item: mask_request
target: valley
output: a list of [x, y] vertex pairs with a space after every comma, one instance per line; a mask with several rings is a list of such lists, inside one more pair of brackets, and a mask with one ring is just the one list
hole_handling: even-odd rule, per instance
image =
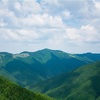
[[[43, 49], [35, 52], [31, 52], [25, 51], [18, 54], [14, 54], [5, 52], [0, 52], [0, 76], [2, 76], [8, 79], [16, 84], [20, 85], [21, 87], [19, 88], [25, 88], [31, 91], [33, 92], [31, 93], [37, 92], [35, 93], [39, 92], [43, 94], [50, 96], [48, 97], [49, 99], [41, 99], [42, 100], [48, 100], [54, 98], [56, 100], [85, 100], [87, 97], [87, 100], [99, 100], [100, 98], [100, 85], [99, 79], [100, 81], [100, 74], [99, 76], [100, 70], [100, 54], [89, 53], [79, 54], [72, 54], [64, 52], [59, 50]], [[5, 94], [3, 97], [6, 98]], [[30, 100], [35, 100], [31, 98]], [[10, 91], [14, 91], [12, 90], [7, 90]], [[36, 100], [40, 100], [40, 99], [36, 99]], [[49, 97], [53, 97], [51, 98], [49, 98]]]

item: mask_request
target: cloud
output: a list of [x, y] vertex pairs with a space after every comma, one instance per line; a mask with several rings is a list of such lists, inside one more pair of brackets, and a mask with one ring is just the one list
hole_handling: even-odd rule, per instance
[[94, 1], [96, 9], [100, 10], [100, 2], [98, 1]]
[[46, 28], [47, 27], [52, 28], [56, 27], [55, 28], [59, 27], [57, 28], [64, 27], [64, 25], [62, 21], [62, 18], [60, 16], [56, 16], [54, 17], [50, 15], [43, 13], [45, 14], [39, 15], [41, 14], [33, 14], [27, 17], [23, 18], [21, 18], [18, 20], [21, 26], [24, 27], [22, 26], [29, 28], [27, 27], [31, 27], [35, 28], [33, 27], [41, 28], [45, 27]]
[[67, 10], [63, 11], [62, 15], [63, 13], [63, 17], [66, 21], [67, 20], [71, 18], [71, 13], [68, 11]]
[[100, 33], [99, 35], [96, 29], [94, 29], [96, 28], [90, 25], [84, 25], [86, 26], [83, 25], [80, 29], [72, 28], [70, 28], [66, 29], [66, 32], [64, 38], [68, 39], [69, 41], [80, 42], [92, 42], [95, 41], [93, 42], [98, 41], [100, 40], [99, 36], [100, 38]]
[[21, 4], [19, 2], [15, 2], [14, 6], [16, 10], [20, 11], [21, 9]]
[[21, 7], [22, 9], [21, 10], [26, 14], [33, 13], [37, 13], [41, 12], [42, 9], [41, 8], [40, 4], [38, 3], [34, 0], [24, 0], [24, 2], [23, 2]]
[[[65, 0], [39, 0], [41, 1], [33, 0], [13, 0], [15, 1], [7, 0], [1, 0], [0, 7], [0, 42], [4, 44], [6, 49], [7, 44], [9, 43], [9, 45], [14, 43], [18, 46], [20, 44], [22, 48], [20, 50], [27, 48], [29, 45], [29, 49], [32, 49], [32, 46], [36, 47], [36, 49], [47, 48], [45, 47], [51, 48], [58, 49], [67, 50], [72, 52], [76, 52], [72, 49], [77, 47], [80, 52], [81, 52], [80, 46], [86, 49], [83, 49], [84, 51], [89, 50], [91, 50], [87, 47], [91, 46], [95, 47], [99, 45], [100, 41], [100, 14], [100, 1], [94, 0], [78, 0], [78, 2], [71, 0], [73, 1]], [[98, 49], [94, 50], [93, 48], [93, 51], [99, 51]], [[26, 43], [27, 47], [24, 47]], [[2, 44], [0, 44], [3, 48]], [[68, 48], [66, 49], [66, 45]]]

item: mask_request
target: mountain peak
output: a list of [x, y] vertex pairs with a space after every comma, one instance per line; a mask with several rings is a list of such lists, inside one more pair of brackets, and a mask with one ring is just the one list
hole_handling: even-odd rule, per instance
[[40, 51], [52, 51], [52, 49], [46, 48], [45, 48], [41, 50], [37, 50]]
[[25, 53], [28, 53], [28, 51], [24, 51], [19, 54]]

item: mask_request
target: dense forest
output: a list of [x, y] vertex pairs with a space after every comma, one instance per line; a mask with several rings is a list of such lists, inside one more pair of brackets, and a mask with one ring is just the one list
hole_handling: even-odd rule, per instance
[[29, 52], [25, 51], [18, 54], [13, 54], [5, 52], [0, 52], [0, 100], [54, 100], [52, 99], [61, 100], [100, 100], [100, 74], [99, 76], [100, 70], [100, 54], [91, 53], [77, 54], [71, 54], [58, 50], [43, 49], [35, 52]]

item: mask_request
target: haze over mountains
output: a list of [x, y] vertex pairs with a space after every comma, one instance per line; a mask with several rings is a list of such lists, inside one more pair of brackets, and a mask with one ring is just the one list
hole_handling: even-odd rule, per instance
[[[100, 58], [100, 54], [91, 53], [77, 54], [71, 54], [58, 50], [43, 49], [35, 52], [31, 52], [25, 51], [18, 54], [13, 54], [5, 52], [1, 52], [0, 55], [0, 75], [1, 75], [20, 85], [21, 86], [31, 90], [32, 91], [41, 92], [46, 94], [58, 100], [72, 100], [72, 99], [77, 96], [76, 100], [83, 100], [86, 98], [88, 99], [86, 100], [99, 100], [100, 91], [97, 88], [98, 87], [99, 88], [99, 82], [100, 78], [98, 73], [100, 72], [99, 68], [100, 66], [100, 62], [99, 64]], [[80, 96], [78, 96], [76, 95], [82, 92], [82, 96], [81, 93]], [[96, 84], [97, 87], [94, 85]], [[87, 87], [88, 89], [88, 90], [86, 89]], [[89, 64], [91, 65], [86, 65]], [[91, 92], [92, 90], [92, 94]]]

